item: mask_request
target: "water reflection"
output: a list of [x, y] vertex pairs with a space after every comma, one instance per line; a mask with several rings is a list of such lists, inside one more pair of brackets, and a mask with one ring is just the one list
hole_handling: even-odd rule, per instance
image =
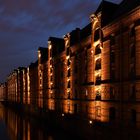
[[[30, 117], [24, 116], [22, 115], [17, 112], [13, 111], [12, 110], [5, 107], [1, 105], [0, 106], [0, 116], [1, 120], [0, 122], [0, 126], [2, 126], [2, 131], [4, 127], [5, 126], [1, 124], [5, 124], [6, 126], [5, 131], [6, 129], [7, 133], [5, 133], [3, 137], [8, 137], [9, 135], [10, 140], [61, 140], [59, 139], [64, 140], [69, 139], [71, 138], [59, 130], [50, 130], [46, 124], [43, 124], [38, 121], [37, 121], [34, 119], [28, 118]], [[0, 137], [2, 137], [1, 131], [0, 133]], [[7, 139], [9, 138], [5, 139], [3, 140], [9, 140]]]

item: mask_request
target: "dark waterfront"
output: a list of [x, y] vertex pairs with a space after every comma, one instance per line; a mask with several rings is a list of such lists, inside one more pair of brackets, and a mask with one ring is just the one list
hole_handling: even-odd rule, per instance
[[0, 140], [66, 140], [75, 139], [70, 136], [68, 136], [68, 133], [64, 132], [65, 131], [57, 128], [53, 128], [49, 126], [45, 123], [41, 122], [40, 121], [33, 118], [22, 115], [17, 112], [10, 109], [6, 107], [4, 107], [1, 103], [0, 106]]

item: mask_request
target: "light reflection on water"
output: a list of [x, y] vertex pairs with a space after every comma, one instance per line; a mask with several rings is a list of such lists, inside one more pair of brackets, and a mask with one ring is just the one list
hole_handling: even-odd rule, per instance
[[[22, 116], [9, 109], [4, 107], [5, 106], [0, 105], [0, 140], [66, 140], [66, 139], [68, 140], [69, 136], [68, 136], [59, 130], [49, 130], [49, 129], [46, 124], [41, 124], [34, 119], [29, 118], [25, 117]], [[1, 139], [2, 136], [5, 139]], [[7, 138], [9, 137], [10, 139]]]

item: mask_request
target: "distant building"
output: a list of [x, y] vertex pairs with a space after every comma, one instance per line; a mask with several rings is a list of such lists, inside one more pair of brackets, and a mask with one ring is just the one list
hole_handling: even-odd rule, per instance
[[5, 101], [7, 97], [7, 96], [6, 93], [7, 95], [6, 88], [7, 90], [6, 86], [6, 83], [1, 83], [0, 86], [0, 101]]

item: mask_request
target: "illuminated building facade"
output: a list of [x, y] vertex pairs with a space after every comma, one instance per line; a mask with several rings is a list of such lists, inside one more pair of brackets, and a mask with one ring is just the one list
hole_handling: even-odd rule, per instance
[[64, 76], [65, 78], [65, 71], [64, 73], [65, 63], [65, 56], [64, 49], [65, 51], [64, 44], [64, 40], [62, 39], [51, 37], [50, 37], [48, 41], [48, 74], [48, 85], [49, 89], [48, 96], [48, 107], [50, 110], [54, 110], [56, 109], [60, 111], [64, 110], [63, 109], [63, 101], [65, 93], [66, 88], [65, 87], [66, 82]]
[[[140, 116], [139, 112], [140, 112], [139, 102], [140, 96], [139, 94], [140, 90], [140, 59], [139, 55], [140, 51], [140, 0], [125, 0], [118, 5], [111, 2], [103, 1], [98, 8], [95, 13], [90, 16], [91, 21], [87, 26], [82, 29], [77, 28], [70, 33], [66, 34], [62, 39], [53, 37], [50, 37], [48, 41], [48, 48], [44, 48], [40, 47], [38, 50], [38, 61], [34, 64], [32, 64], [27, 68], [23, 70], [23, 103], [30, 105], [31, 101], [34, 107], [61, 113], [63, 117], [66, 114], [75, 115], [82, 119], [87, 120], [90, 124], [94, 121], [103, 122], [113, 122], [111, 123], [124, 122], [125, 126], [133, 124], [139, 127]], [[7, 79], [8, 99], [10, 101], [17, 101], [16, 95], [17, 95], [16, 85], [17, 81], [16, 80], [17, 72], [15, 72]]]

